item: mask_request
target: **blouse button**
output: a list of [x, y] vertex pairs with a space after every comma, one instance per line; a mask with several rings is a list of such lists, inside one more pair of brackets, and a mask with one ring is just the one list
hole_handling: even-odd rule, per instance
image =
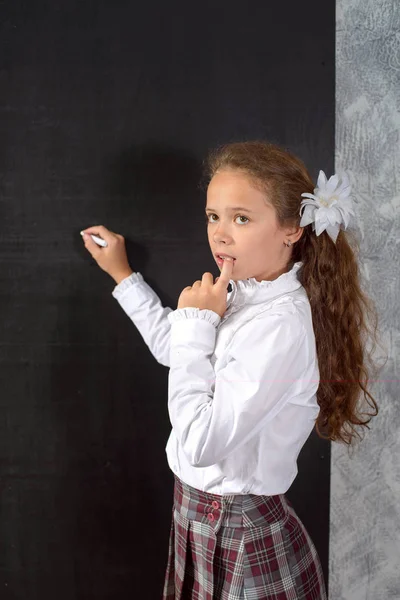
[[219, 507], [219, 503], [218, 502], [214, 500], [212, 503], [212, 506], [216, 509], [220, 508]]
[[212, 521], [214, 521], [214, 515], [212, 513], [208, 513], [208, 515], [207, 515], [209, 520]]

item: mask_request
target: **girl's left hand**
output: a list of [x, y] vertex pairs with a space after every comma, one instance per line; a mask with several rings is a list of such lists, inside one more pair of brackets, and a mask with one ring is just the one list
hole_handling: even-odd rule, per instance
[[189, 286], [183, 289], [179, 298], [177, 308], [193, 307], [201, 309], [207, 309], [212, 310], [218, 314], [222, 318], [226, 310], [227, 304], [227, 289], [232, 273], [234, 261], [225, 259], [223, 263], [221, 274], [213, 284], [213, 275], [208, 272], [204, 273], [202, 279], [194, 282], [193, 286]]

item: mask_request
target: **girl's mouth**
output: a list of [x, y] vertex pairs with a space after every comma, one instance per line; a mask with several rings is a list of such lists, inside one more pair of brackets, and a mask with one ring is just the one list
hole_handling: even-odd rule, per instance
[[[217, 263], [222, 266], [223, 265], [224, 259], [219, 257], [220, 256], [216, 256]], [[233, 260], [234, 264], [236, 261], [235, 257]]]

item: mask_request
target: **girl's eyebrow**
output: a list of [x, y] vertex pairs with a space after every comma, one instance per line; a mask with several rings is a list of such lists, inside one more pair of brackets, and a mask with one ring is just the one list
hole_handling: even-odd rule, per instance
[[[237, 207], [231, 207], [227, 209], [228, 211], [230, 210], [231, 212], [236, 210], [240, 210], [250, 212], [248, 213], [252, 213], [255, 212], [245, 207], [235, 206]], [[214, 209], [210, 207], [206, 207], [205, 209], [206, 213], [208, 210], [212, 211], [217, 212], [216, 209]]]

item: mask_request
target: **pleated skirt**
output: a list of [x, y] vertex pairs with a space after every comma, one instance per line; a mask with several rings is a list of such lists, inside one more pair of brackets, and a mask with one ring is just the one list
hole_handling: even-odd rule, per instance
[[284, 494], [270, 496], [248, 495], [216, 495], [201, 491], [186, 484], [175, 475], [174, 496], [167, 563], [162, 600], [326, 600], [327, 596], [320, 560], [313, 542], [290, 502]]

